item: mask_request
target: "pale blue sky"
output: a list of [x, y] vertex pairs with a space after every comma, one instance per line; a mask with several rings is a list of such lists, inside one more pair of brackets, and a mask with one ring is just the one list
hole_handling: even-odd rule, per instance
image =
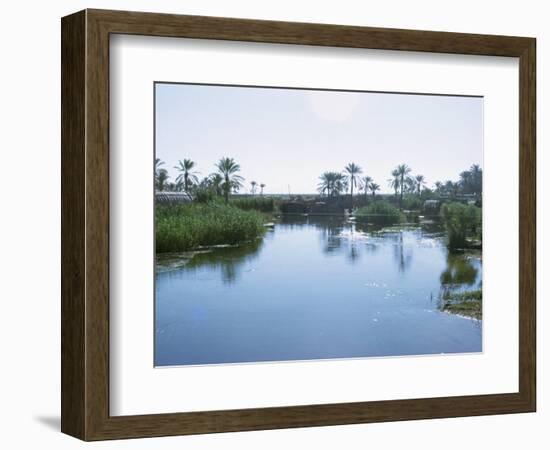
[[398, 164], [405, 163], [411, 167], [414, 175], [424, 174], [430, 188], [435, 181], [457, 180], [459, 173], [474, 164], [482, 165], [483, 127], [483, 98], [334, 91], [325, 91], [175, 84], [156, 84], [156, 156], [164, 161], [172, 182], [177, 175], [174, 167], [179, 159], [189, 158], [195, 161], [201, 178], [215, 171], [214, 164], [222, 157], [232, 157], [240, 164], [246, 187], [241, 192], [248, 192], [251, 180], [266, 184], [265, 193], [289, 193], [311, 193], [316, 192], [319, 175], [325, 171], [341, 171], [348, 162], [355, 162], [382, 187], [382, 192], [391, 192], [387, 182], [392, 169]]

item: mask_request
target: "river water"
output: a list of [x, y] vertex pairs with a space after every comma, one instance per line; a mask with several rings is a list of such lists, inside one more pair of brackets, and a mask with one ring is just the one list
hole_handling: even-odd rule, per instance
[[445, 247], [443, 234], [437, 225], [431, 224], [382, 229], [366, 228], [340, 217], [319, 218], [298, 216], [282, 218], [261, 240], [237, 247], [220, 248], [160, 258], [157, 262], [155, 313], [155, 366], [393, 356], [473, 352], [482, 352], [482, 322], [444, 312], [439, 309], [439, 299], [444, 289], [480, 289], [482, 275], [480, 254], [450, 255]]

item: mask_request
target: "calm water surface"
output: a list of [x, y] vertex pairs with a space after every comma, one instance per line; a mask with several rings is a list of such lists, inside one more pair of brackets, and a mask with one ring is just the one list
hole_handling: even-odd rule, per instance
[[382, 230], [364, 229], [341, 218], [286, 217], [260, 241], [235, 248], [223, 248], [161, 260], [157, 266], [156, 295], [155, 366], [272, 361], [473, 352], [482, 352], [482, 322], [438, 311], [438, 299], [444, 289], [477, 289], [481, 287], [481, 260], [479, 255], [449, 255], [437, 226], [427, 225], [406, 229]]

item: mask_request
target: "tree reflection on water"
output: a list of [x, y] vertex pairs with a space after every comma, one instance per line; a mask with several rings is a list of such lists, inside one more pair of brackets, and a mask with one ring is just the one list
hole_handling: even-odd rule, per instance
[[[263, 244], [263, 240], [259, 239], [254, 241], [237, 246], [225, 247], [218, 247], [195, 252], [189, 252], [184, 255], [168, 255], [163, 257], [160, 261], [165, 267], [171, 256], [175, 259], [179, 258], [182, 264], [174, 266], [174, 269], [185, 268], [186, 272], [195, 271], [205, 266], [211, 269], [220, 269], [222, 277], [222, 281], [226, 284], [232, 284], [237, 280], [242, 268], [248, 263], [258, 257]], [[162, 271], [167, 272], [167, 276], [178, 275], [167, 269]], [[156, 263], [159, 264], [159, 259]]]
[[478, 276], [478, 268], [475, 267], [471, 258], [469, 258], [463, 254], [455, 254], [449, 253], [447, 257], [447, 268], [441, 273], [440, 278], [442, 287], [449, 289], [456, 289], [474, 285]]
[[[435, 239], [439, 243], [443, 236], [440, 225], [431, 223], [425, 225], [386, 228], [363, 223], [356, 223], [341, 216], [295, 216], [281, 216], [279, 223], [284, 226], [287, 232], [297, 228], [313, 228], [317, 231], [322, 253], [328, 256], [344, 255], [349, 264], [355, 265], [364, 254], [372, 254], [378, 251], [382, 245], [392, 244], [393, 259], [400, 273], [404, 273], [411, 269], [414, 258], [414, 252], [424, 238]], [[274, 230], [269, 230], [264, 238], [237, 246], [212, 248], [178, 255], [166, 255], [158, 257], [156, 262], [166, 269], [173, 259], [179, 261], [172, 269], [184, 268], [188, 272], [207, 266], [211, 269], [218, 269], [224, 283], [231, 284], [238, 280], [240, 274], [250, 262], [258, 258], [265, 240], [277, 239], [277, 225]], [[459, 290], [475, 284], [479, 277], [479, 270], [469, 257], [458, 254], [447, 254], [445, 270], [440, 274], [441, 293]], [[294, 247], [292, 251], [300, 251]]]
[[481, 319], [482, 315], [481, 302], [481, 289], [482, 285], [481, 268], [481, 259], [476, 253], [468, 254], [458, 254], [448, 253], [446, 263], [446, 267], [440, 276], [439, 310]]

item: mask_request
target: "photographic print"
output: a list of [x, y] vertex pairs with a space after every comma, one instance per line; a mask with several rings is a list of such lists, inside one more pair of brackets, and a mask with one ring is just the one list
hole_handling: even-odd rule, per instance
[[155, 158], [151, 168], [155, 175], [155, 367], [431, 355], [483, 352], [482, 237], [483, 97], [471, 96], [195, 84], [155, 82]]

